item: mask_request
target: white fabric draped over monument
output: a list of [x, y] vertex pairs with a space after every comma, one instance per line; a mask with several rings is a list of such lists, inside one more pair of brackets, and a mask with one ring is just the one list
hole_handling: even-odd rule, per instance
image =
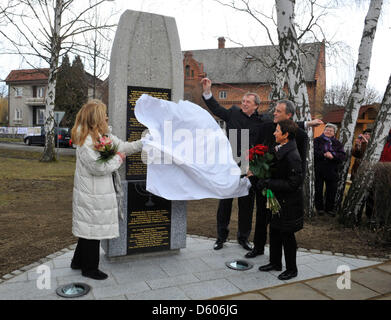
[[149, 192], [169, 200], [194, 200], [208, 198], [233, 198], [247, 195], [250, 184], [248, 178], [240, 178], [240, 169], [234, 160], [230, 143], [223, 131], [209, 113], [199, 106], [188, 101], [173, 102], [159, 99], [143, 94], [136, 103], [135, 114], [137, 120], [149, 129], [149, 135], [143, 138], [143, 152], [148, 155], [147, 179], [146, 188]]

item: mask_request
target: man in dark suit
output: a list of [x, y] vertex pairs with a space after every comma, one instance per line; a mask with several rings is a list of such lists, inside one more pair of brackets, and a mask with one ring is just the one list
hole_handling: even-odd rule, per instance
[[[264, 122], [258, 127], [257, 144], [262, 144], [268, 146], [269, 150], [274, 150], [276, 144], [277, 146], [274, 134], [277, 122], [284, 120], [291, 119], [295, 113], [296, 109], [294, 103], [289, 100], [281, 100], [277, 102], [275, 109], [273, 122]], [[245, 256], [247, 258], [253, 258], [264, 253], [264, 247], [266, 243], [267, 233], [267, 227], [270, 221], [271, 213], [269, 209], [266, 209], [266, 198], [262, 196], [255, 198], [257, 199], [256, 222], [254, 238], [254, 247], [252, 251], [248, 252]], [[306, 133], [303, 129], [306, 124], [303, 122], [298, 122], [299, 127], [296, 133], [296, 142], [299, 153], [302, 160], [302, 172], [305, 173], [306, 165], [306, 154], [308, 137]], [[314, 126], [319, 125], [323, 121], [316, 119], [306, 123], [307, 126]]]
[[[259, 96], [255, 93], [246, 93], [243, 97], [241, 107], [233, 106], [227, 109], [219, 105], [212, 95], [211, 90], [211, 86], [212, 82], [208, 78], [204, 78], [200, 81], [203, 87], [203, 99], [210, 111], [216, 116], [225, 121], [227, 133], [232, 129], [236, 130], [236, 146], [232, 146], [234, 157], [240, 161], [240, 157], [244, 156], [241, 152], [242, 147], [241, 142], [242, 134], [247, 132], [250, 147], [254, 146], [258, 131], [258, 128], [264, 120], [264, 116], [258, 114], [257, 109], [261, 102]], [[238, 231], [237, 236], [238, 242], [245, 250], [253, 250], [248, 240], [251, 230], [255, 194], [251, 187], [248, 196], [238, 197]], [[217, 239], [213, 249], [218, 250], [222, 248], [227, 239], [229, 231], [228, 227], [230, 221], [233, 198], [220, 200], [217, 212]]]

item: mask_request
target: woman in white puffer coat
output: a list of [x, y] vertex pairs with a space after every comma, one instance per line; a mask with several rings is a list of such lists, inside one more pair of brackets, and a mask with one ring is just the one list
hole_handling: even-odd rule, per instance
[[[71, 264], [71, 269], [81, 269], [84, 276], [99, 280], [106, 279], [108, 275], [98, 269], [99, 263], [99, 256], [100, 240], [119, 237], [118, 208], [116, 194], [113, 181], [113, 172], [119, 169], [127, 155], [141, 151], [142, 145], [140, 140], [133, 142], [124, 142], [109, 132], [107, 112], [107, 106], [99, 100], [90, 100], [81, 108], [76, 117], [75, 124], [72, 130], [72, 141], [76, 146], [76, 168], [74, 178], [73, 201], [73, 224], [72, 231], [74, 235], [79, 238]], [[93, 148], [103, 135], [108, 136], [118, 148], [117, 154], [105, 163], [97, 161], [101, 154]]]

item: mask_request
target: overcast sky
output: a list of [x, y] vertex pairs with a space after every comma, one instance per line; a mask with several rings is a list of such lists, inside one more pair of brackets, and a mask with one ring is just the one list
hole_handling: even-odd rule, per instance
[[[149, 12], [174, 17], [177, 24], [182, 50], [203, 49], [217, 48], [217, 38], [223, 36], [227, 39], [225, 47], [236, 47], [239, 43], [245, 46], [266, 45], [270, 44], [263, 27], [247, 14], [241, 13], [229, 8], [224, 7], [212, 0], [115, 0], [116, 8], [120, 13], [127, 9]], [[341, 9], [330, 10], [328, 14], [321, 19], [323, 30], [327, 37], [334, 42], [341, 41], [348, 45], [350, 55], [340, 47], [336, 50], [342, 57], [328, 59], [326, 73], [327, 87], [345, 81], [352, 81], [354, 73], [363, 27], [364, 19], [367, 12], [369, 1], [361, 5], [355, 5], [353, 0], [344, 2], [350, 4]], [[382, 17], [378, 25], [372, 56], [368, 85], [377, 89], [383, 95], [386, 86], [391, 72], [390, 46], [391, 32], [391, 21], [390, 6], [387, 0], [383, 8]], [[19, 68], [20, 63], [15, 56], [5, 65], [0, 63], [0, 77], [4, 78], [11, 69]], [[273, 10], [274, 0], [253, 1], [259, 5], [258, 9], [263, 13], [270, 16]], [[275, 28], [271, 25], [270, 30], [275, 36]], [[298, 14], [297, 21], [304, 16], [302, 14]]]

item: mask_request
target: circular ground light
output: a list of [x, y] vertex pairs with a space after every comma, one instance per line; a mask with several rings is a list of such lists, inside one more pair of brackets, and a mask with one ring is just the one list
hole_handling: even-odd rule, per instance
[[246, 261], [242, 260], [236, 260], [232, 261], [226, 262], [226, 265], [228, 268], [240, 271], [248, 270], [252, 268], [253, 266], [252, 264]]
[[59, 296], [67, 298], [75, 298], [80, 297], [86, 295], [90, 290], [92, 288], [88, 285], [84, 283], [70, 283], [72, 284], [67, 284], [57, 288], [56, 292]]

